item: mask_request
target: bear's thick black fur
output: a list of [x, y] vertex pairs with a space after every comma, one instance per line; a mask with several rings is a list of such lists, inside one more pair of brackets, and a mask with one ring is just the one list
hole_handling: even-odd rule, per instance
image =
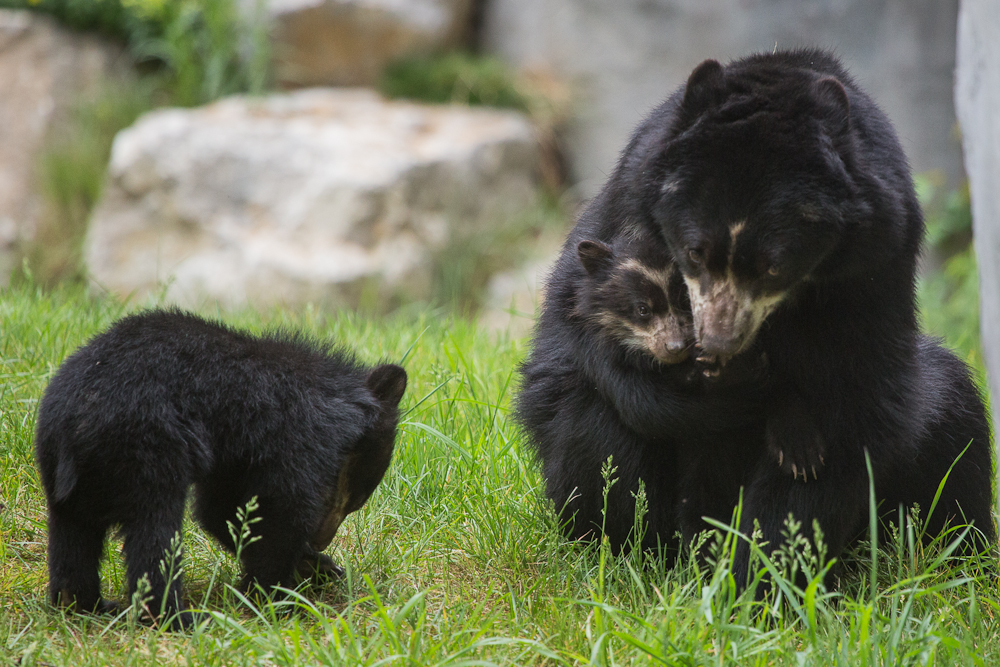
[[[743, 530], [749, 535], [756, 519], [772, 549], [780, 543], [785, 520], [790, 512], [810, 531], [814, 518], [821, 525], [830, 554], [835, 556], [867, 526], [868, 486], [865, 451], [870, 455], [881, 512], [894, 517], [899, 504], [919, 504], [926, 515], [939, 482], [959, 455], [931, 522], [931, 537], [947, 523], [972, 521], [985, 543], [993, 545], [990, 437], [982, 401], [962, 361], [918, 333], [913, 280], [924, 225], [905, 159], [889, 121], [828, 53], [805, 50], [753, 56], [723, 66], [708, 60], [637, 129], [606, 186], [583, 213], [549, 279], [533, 349], [524, 366], [518, 413], [542, 460], [549, 490], [574, 486], [555, 461], [586, 461], [594, 452], [615, 450], [619, 471], [632, 460], [648, 491], [673, 498], [664, 506], [685, 536], [695, 532], [701, 514], [728, 521], [743, 487]], [[636, 368], [625, 351], [572, 319], [578, 292], [586, 278], [573, 252], [580, 239], [609, 243], [646, 235], [665, 261], [675, 259], [688, 287], [694, 335], [703, 354], [725, 363], [721, 376], [748, 356], [767, 358], [766, 382], [740, 380], [716, 389], [694, 391], [657, 367]], [[605, 397], [609, 416], [573, 414], [584, 383]], [[738, 580], [745, 583], [750, 550], [743, 545], [733, 566]], [[571, 437], [558, 424], [577, 425], [591, 420], [589, 438]], [[604, 437], [623, 423], [632, 435], [607, 444]], [[577, 370], [577, 378], [555, 384], [568, 366]], [[660, 457], [651, 454], [666, 440], [676, 448]], [[623, 519], [608, 532], [632, 525]]]
[[[606, 235], [607, 244], [596, 240], [601, 235], [591, 206], [571, 234], [547, 286], [545, 303], [529, 358], [521, 366], [522, 380], [514, 411], [542, 462], [547, 491], [572, 538], [599, 536], [602, 526], [616, 551], [631, 537], [635, 514], [634, 496], [643, 480], [648, 504], [642, 544], [646, 548], [667, 547], [670, 554], [678, 528], [679, 466], [677, 442], [682, 436], [697, 441], [715, 438], [760, 418], [755, 400], [742, 398], [735, 389], [762, 378], [761, 362], [750, 354], [731, 362], [723, 379], [710, 380], [690, 353], [656, 354], [656, 346], [646, 346], [633, 334], [641, 326], [636, 307], [646, 305], [652, 318], [674, 319], [669, 337], [683, 339], [690, 324], [682, 291], [678, 292], [674, 263], [654, 236], [637, 230], [630, 237]], [[611, 456], [615, 471], [605, 516], [601, 467]], [[595, 258], [595, 246], [606, 249]], [[699, 516], [696, 531], [703, 529]]]
[[395, 365], [362, 368], [350, 356], [299, 336], [278, 334], [257, 338], [182, 312], [157, 310], [126, 317], [65, 360], [42, 398], [37, 425], [36, 456], [49, 506], [49, 594], [53, 605], [74, 605], [77, 611], [110, 610], [115, 606], [101, 597], [98, 568], [106, 533], [113, 524], [122, 527], [130, 595], [143, 575], [151, 584], [149, 611], [157, 616], [161, 609], [181, 627], [194, 620], [181, 601], [180, 580], [166, 582], [160, 564], [181, 527], [188, 487], [196, 485], [196, 516], [205, 529], [231, 551], [236, 551], [228, 522], [240, 526], [235, 513], [256, 495], [259, 505], [251, 531], [256, 540], [242, 547], [243, 588], [295, 587], [297, 573], [337, 573], [339, 569], [322, 551], [329, 544], [344, 517], [362, 506], [384, 475], [393, 453], [399, 402], [406, 387], [406, 371]]

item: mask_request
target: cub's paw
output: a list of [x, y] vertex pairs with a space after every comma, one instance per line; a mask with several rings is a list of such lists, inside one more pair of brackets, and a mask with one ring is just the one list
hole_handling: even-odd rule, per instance
[[101, 598], [98, 603], [97, 607], [95, 609], [95, 613], [103, 615], [118, 615], [123, 609], [122, 605], [115, 601], [109, 600], [105, 598]]
[[94, 603], [93, 607], [82, 606], [78, 605], [78, 601], [74, 595], [67, 589], [63, 589], [57, 596], [53, 603], [57, 608], [71, 609], [79, 613], [99, 615], [117, 615], [124, 609], [118, 602], [101, 597]]
[[308, 580], [315, 584], [322, 584], [331, 580], [343, 578], [346, 573], [343, 567], [336, 564], [331, 557], [323, 553], [310, 549], [303, 557], [297, 568], [297, 574], [301, 580]]
[[189, 609], [168, 610], [162, 615], [155, 613], [145, 605], [140, 611], [138, 618], [139, 622], [145, 625], [161, 628], [174, 632], [180, 632], [189, 631], [204, 623], [210, 623], [212, 619], [210, 613], [199, 611], [193, 611]]
[[819, 472], [825, 464], [826, 448], [824, 439], [808, 413], [803, 409], [786, 409], [768, 418], [765, 432], [768, 451], [782, 471], [806, 483], [811, 479], [818, 479]]

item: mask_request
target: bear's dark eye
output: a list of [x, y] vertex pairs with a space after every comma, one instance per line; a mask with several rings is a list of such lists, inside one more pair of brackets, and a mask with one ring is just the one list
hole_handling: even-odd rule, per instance
[[689, 249], [687, 254], [689, 259], [694, 265], [699, 266], [703, 263], [703, 251], [699, 249]]
[[767, 272], [770, 276], [775, 277], [779, 275], [780, 271], [777, 265], [772, 265], [768, 268]]
[[637, 307], [637, 313], [640, 318], [645, 319], [651, 315], [650, 310], [645, 304], [639, 304]]

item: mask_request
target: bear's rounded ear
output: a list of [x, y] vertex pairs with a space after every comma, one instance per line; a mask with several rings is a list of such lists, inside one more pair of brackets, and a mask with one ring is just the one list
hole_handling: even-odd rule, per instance
[[814, 82], [812, 86], [813, 94], [816, 100], [820, 117], [830, 132], [835, 136], [843, 134], [850, 130], [850, 103], [846, 90], [841, 82], [833, 77], [823, 77]]
[[405, 369], [395, 364], [384, 364], [373, 369], [366, 378], [365, 385], [382, 404], [394, 406], [398, 405], [405, 391], [407, 383], [407, 375]]
[[723, 100], [725, 96], [725, 79], [722, 65], [714, 59], [707, 59], [697, 66], [692, 72], [687, 82], [681, 106], [688, 114], [697, 115]]
[[580, 260], [588, 274], [592, 275], [603, 270], [610, 268], [613, 261], [613, 251], [609, 246], [599, 241], [588, 240], [584, 240], [579, 242], [577, 249]]

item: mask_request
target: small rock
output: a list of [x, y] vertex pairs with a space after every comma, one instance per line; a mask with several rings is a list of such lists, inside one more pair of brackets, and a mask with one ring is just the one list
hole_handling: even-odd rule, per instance
[[212, 299], [224, 305], [320, 302], [354, 307], [374, 286], [381, 300], [430, 298], [435, 257], [451, 240], [506, 224], [534, 205], [539, 151], [530, 123], [517, 112], [385, 101], [372, 91], [357, 89], [313, 89], [262, 98], [234, 97], [194, 110], [169, 109], [151, 112], [115, 138], [105, 191], [91, 218], [84, 254], [94, 281], [117, 294], [141, 296], [164, 288], [167, 301], [191, 306]]
[[463, 45], [470, 30], [473, 0], [270, 0], [267, 6], [270, 22], [276, 74], [279, 82], [286, 87], [325, 85], [373, 85], [377, 82], [385, 65], [398, 58], [427, 55]]

